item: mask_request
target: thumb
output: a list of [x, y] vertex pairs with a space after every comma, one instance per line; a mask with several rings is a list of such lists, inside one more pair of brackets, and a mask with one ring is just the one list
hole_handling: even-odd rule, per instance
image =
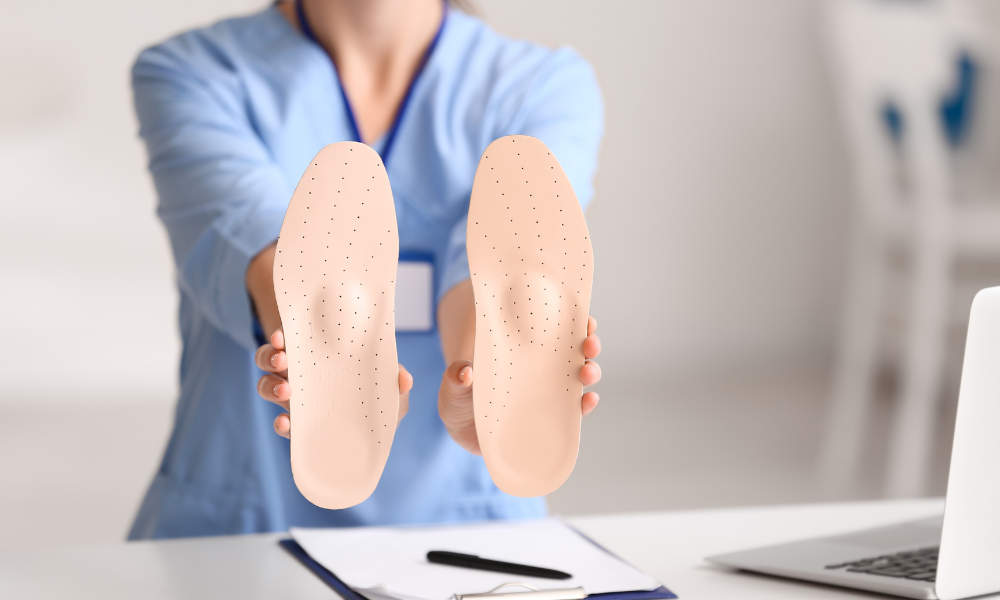
[[453, 398], [460, 398], [469, 394], [471, 390], [473, 379], [473, 370], [471, 361], [459, 360], [454, 362], [446, 369], [442, 384], [441, 392], [446, 395]]

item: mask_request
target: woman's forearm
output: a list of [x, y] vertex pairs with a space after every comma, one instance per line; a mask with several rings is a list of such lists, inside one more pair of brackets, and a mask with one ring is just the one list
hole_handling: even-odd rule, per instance
[[475, 339], [475, 303], [471, 280], [466, 280], [451, 288], [440, 301], [437, 310], [438, 327], [446, 366], [458, 360], [472, 361]]
[[472, 454], [480, 454], [473, 410], [472, 388], [473, 376], [471, 365], [475, 342], [475, 303], [471, 280], [466, 280], [447, 291], [437, 308], [438, 326], [446, 368], [439, 391], [438, 400], [439, 415], [453, 440]]
[[276, 245], [271, 244], [250, 261], [246, 274], [246, 287], [253, 303], [255, 312], [264, 332], [265, 336], [269, 336], [281, 326], [281, 322], [274, 291], [273, 278], [273, 267]]

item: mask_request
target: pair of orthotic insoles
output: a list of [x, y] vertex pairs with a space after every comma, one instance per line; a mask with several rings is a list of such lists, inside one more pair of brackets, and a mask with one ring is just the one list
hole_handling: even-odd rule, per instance
[[[274, 267], [274, 283], [285, 337], [291, 395], [291, 463], [295, 484], [309, 501], [326, 509], [346, 508], [362, 502], [375, 490], [389, 453], [397, 423], [399, 387], [393, 311], [398, 248], [397, 226], [390, 184], [380, 156], [366, 145], [345, 141], [324, 147], [308, 166], [291, 199], [281, 230]], [[473, 398], [478, 439], [490, 475], [501, 490], [520, 497], [545, 495], [562, 485], [575, 465], [579, 444], [582, 386], [578, 374], [585, 361], [582, 348], [587, 332], [594, 258], [586, 222], [571, 185], [555, 157], [539, 139], [525, 136], [508, 136], [492, 142], [483, 155], [474, 180], [467, 229], [467, 248], [475, 294], [476, 322]]]

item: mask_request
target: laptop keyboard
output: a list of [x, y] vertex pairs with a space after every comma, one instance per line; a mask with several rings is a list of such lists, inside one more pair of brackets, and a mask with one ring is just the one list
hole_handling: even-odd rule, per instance
[[935, 582], [939, 547], [935, 546], [911, 551], [902, 552], [838, 564], [827, 565], [825, 569], [846, 569], [847, 572], [858, 573], [930, 582]]

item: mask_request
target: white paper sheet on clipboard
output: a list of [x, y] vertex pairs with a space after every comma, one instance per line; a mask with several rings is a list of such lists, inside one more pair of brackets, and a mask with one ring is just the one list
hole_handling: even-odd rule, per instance
[[[550, 587], [569, 588], [581, 586], [590, 594], [657, 589], [659, 582], [596, 546], [559, 519], [550, 518], [530, 521], [496, 522], [429, 527], [379, 527], [326, 529], [292, 528], [292, 537], [310, 556], [352, 588], [373, 600], [448, 600], [453, 594], [483, 592], [512, 581], [523, 581], [541, 588]], [[558, 581], [468, 569], [426, 562], [426, 553], [431, 550], [443, 550], [478, 555], [484, 558], [561, 570], [573, 575], [572, 579]]]

